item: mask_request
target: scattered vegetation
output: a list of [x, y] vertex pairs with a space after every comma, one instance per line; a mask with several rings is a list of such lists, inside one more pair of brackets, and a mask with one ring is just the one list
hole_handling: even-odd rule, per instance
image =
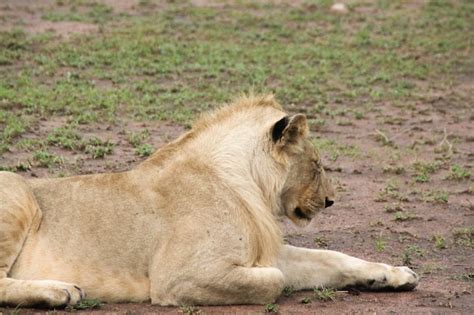
[[52, 153], [50, 153], [46, 151], [36, 151], [33, 156], [33, 158], [37, 165], [41, 167], [45, 167], [49, 168], [54, 166], [63, 164], [64, 163], [64, 159], [63, 158]]
[[397, 211], [394, 216], [394, 220], [398, 222], [400, 222], [412, 220], [416, 219], [417, 217], [411, 214], [400, 211]]
[[328, 248], [328, 243], [327, 239], [326, 239], [322, 236], [317, 236], [314, 238], [314, 242], [318, 247], [323, 248]]
[[335, 290], [330, 288], [314, 288], [314, 294], [316, 298], [317, 299], [321, 301], [327, 301], [332, 300], [330, 301], [335, 301]]
[[147, 144], [142, 144], [135, 148], [135, 154], [141, 157], [146, 157], [151, 155], [154, 151], [153, 147], [151, 145]]
[[66, 310], [71, 311], [80, 310], [84, 310], [95, 309], [100, 308], [102, 304], [100, 300], [98, 299], [83, 299], [76, 304], [74, 305], [68, 305], [66, 308]]
[[386, 184], [378, 194], [375, 200], [375, 201], [380, 202], [385, 202], [389, 200], [389, 199], [393, 199], [398, 201], [405, 202], [409, 200], [407, 195], [404, 193], [400, 192], [398, 183], [396, 181], [392, 180], [388, 180]]
[[112, 16], [113, 11], [111, 7], [101, 3], [91, 2], [90, 1], [84, 2], [81, 1], [76, 4], [72, 6], [66, 11], [49, 12], [43, 15], [42, 19], [54, 22], [67, 21], [83, 22], [102, 23], [112, 19], [113, 15]]
[[103, 141], [96, 137], [92, 137], [94, 138], [89, 139], [86, 145], [85, 146], [85, 151], [88, 155], [89, 153], [93, 159], [103, 158], [107, 155], [112, 154], [114, 146], [114, 145], [111, 141], [107, 140], [108, 141]]
[[428, 190], [423, 193], [422, 199], [426, 202], [430, 202], [443, 204], [448, 203], [449, 199], [449, 194], [445, 191], [434, 191]]
[[146, 129], [144, 130], [139, 132], [133, 133], [129, 133], [127, 136], [128, 142], [135, 148], [139, 147], [141, 145], [150, 137], [150, 133], [148, 129]]
[[329, 154], [328, 155], [331, 161], [336, 161], [339, 157], [344, 156], [352, 158], [356, 158], [360, 156], [360, 151], [357, 147], [353, 145], [339, 144], [335, 140], [327, 139], [314, 139], [313, 142], [317, 149], [325, 154]]
[[384, 226], [384, 224], [382, 220], [372, 220], [374, 221], [370, 221], [369, 224], [370, 227], [375, 227], [380, 226], [378, 227]]
[[355, 110], [354, 113], [354, 117], [358, 120], [360, 120], [364, 118], [365, 116], [364, 117], [364, 112], [363, 112], [359, 110]]
[[436, 248], [442, 250], [440, 249], [444, 249], [448, 246], [446, 246], [446, 242], [444, 238], [442, 236], [438, 235], [434, 235], [432, 239], [434, 241], [435, 245]]
[[429, 162], [417, 161], [412, 165], [415, 172], [414, 177], [415, 181], [423, 183], [428, 182], [430, 178], [429, 175], [434, 173], [438, 171], [440, 167], [441, 166], [439, 162]]
[[463, 273], [465, 274], [455, 275], [450, 278], [453, 280], [468, 282], [473, 282], [474, 280], [474, 273]]
[[385, 146], [389, 146], [393, 147], [394, 145], [393, 140], [388, 137], [383, 131], [376, 129], [375, 132], [375, 137], [376, 141], [380, 142], [381, 144]]
[[195, 315], [200, 314], [202, 313], [200, 309], [198, 307], [194, 306], [193, 306], [184, 305], [180, 306], [180, 312], [187, 315]]
[[407, 266], [411, 266], [412, 265], [412, 261], [414, 256], [420, 257], [424, 256], [425, 252], [424, 250], [415, 245], [410, 245], [406, 247], [405, 248], [402, 254], [402, 264]]
[[456, 164], [452, 166], [450, 172], [447, 177], [447, 179], [455, 180], [459, 181], [467, 179], [469, 179], [471, 175], [470, 176], [470, 172], [466, 169]]
[[58, 146], [65, 149], [72, 150], [77, 150], [83, 147], [83, 143], [81, 141], [81, 136], [77, 133], [70, 127], [64, 128], [55, 128], [51, 134], [47, 138], [47, 143], [53, 145]]
[[420, 272], [423, 274], [431, 274], [438, 271], [444, 270], [447, 268], [444, 266], [442, 266], [438, 264], [424, 263], [421, 267], [421, 268]]
[[266, 304], [265, 307], [265, 312], [272, 313], [278, 313], [279, 310], [279, 306], [277, 304], [269, 303], [271, 304]]
[[19, 172], [24, 172], [30, 170], [31, 166], [28, 162], [28, 164], [24, 163], [18, 163], [17, 165], [13, 166], [4, 166], [0, 165], [0, 171]]
[[386, 173], [400, 175], [405, 173], [405, 169], [404, 166], [400, 165], [391, 166], [390, 164], [390, 166], [386, 166], [383, 168], [383, 172]]
[[387, 244], [386, 241], [385, 241], [381, 239], [377, 239], [376, 241], [375, 239], [375, 249], [379, 252], [383, 252], [385, 249]]
[[400, 202], [393, 202], [395, 203], [387, 204], [384, 207], [384, 208], [387, 213], [402, 212], [404, 210]]
[[295, 290], [293, 286], [288, 286], [283, 289], [283, 295], [287, 297], [289, 297], [293, 294]]
[[456, 244], [463, 246], [472, 247], [474, 247], [474, 228], [472, 227], [468, 227], [460, 229], [456, 229], [453, 234], [454, 238]]

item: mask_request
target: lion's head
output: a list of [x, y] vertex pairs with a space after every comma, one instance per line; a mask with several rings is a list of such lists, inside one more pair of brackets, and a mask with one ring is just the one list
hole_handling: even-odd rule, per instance
[[329, 207], [334, 203], [335, 192], [330, 181], [326, 176], [319, 153], [308, 138], [308, 127], [306, 117], [300, 113], [291, 117], [287, 116], [275, 123], [271, 131], [271, 137], [277, 152], [280, 156], [284, 156], [287, 166], [288, 174], [280, 195], [281, 214], [285, 215], [297, 225], [302, 226], [306, 226], [312, 219], [319, 210]]

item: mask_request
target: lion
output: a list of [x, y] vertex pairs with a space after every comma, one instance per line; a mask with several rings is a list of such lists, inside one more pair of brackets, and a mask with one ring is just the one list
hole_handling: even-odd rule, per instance
[[286, 285], [298, 290], [320, 287], [342, 288], [357, 286], [372, 290], [412, 290], [418, 284], [418, 276], [408, 268], [370, 262], [333, 251], [300, 248], [283, 244], [278, 218], [285, 216], [299, 226], [307, 226], [320, 210], [334, 204], [335, 192], [325, 173], [320, 156], [310, 141], [307, 120], [303, 114], [288, 115], [271, 95], [241, 97], [232, 103], [202, 117], [190, 131], [160, 149], [132, 170], [126, 172], [28, 180], [14, 173], [0, 172], [0, 304], [28, 306], [40, 304], [56, 307], [76, 304], [86, 297], [99, 299], [105, 302], [148, 302], [166, 306], [189, 305], [263, 304], [275, 302]]

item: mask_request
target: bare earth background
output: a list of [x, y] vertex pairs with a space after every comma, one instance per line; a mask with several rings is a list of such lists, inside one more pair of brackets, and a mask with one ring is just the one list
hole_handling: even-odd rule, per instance
[[[309, 117], [315, 145], [321, 150], [339, 193], [335, 205], [318, 216], [307, 228], [300, 230], [283, 221], [287, 243], [312, 248], [329, 248], [367, 259], [397, 265], [409, 265], [421, 275], [420, 285], [414, 292], [394, 293], [337, 292], [327, 302], [312, 291], [291, 293], [281, 296], [276, 305], [260, 306], [197, 307], [166, 308], [142, 304], [104, 304], [100, 308], [81, 311], [99, 313], [260, 313], [278, 310], [282, 313], [437, 313], [474, 314], [473, 277], [474, 216], [472, 171], [474, 156], [474, 3], [468, 0], [346, 1], [350, 13], [338, 14], [330, 11], [331, 1], [156, 1], [146, 0], [136, 1], [0, 0], [0, 169], [17, 172], [25, 177], [58, 176], [127, 170], [137, 164], [156, 149], [185, 131], [199, 114], [246, 91], [273, 92], [290, 113], [303, 112]], [[4, 307], [0, 313], [42, 313], [81, 312], [77, 310], [20, 309]]]

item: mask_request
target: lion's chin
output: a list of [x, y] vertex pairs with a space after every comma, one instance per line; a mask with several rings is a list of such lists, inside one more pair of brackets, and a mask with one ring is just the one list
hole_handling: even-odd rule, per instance
[[315, 215], [315, 212], [309, 211], [305, 211], [299, 207], [297, 207], [291, 214], [289, 217], [292, 222], [296, 225], [300, 227], [304, 227], [308, 225], [312, 220]]

